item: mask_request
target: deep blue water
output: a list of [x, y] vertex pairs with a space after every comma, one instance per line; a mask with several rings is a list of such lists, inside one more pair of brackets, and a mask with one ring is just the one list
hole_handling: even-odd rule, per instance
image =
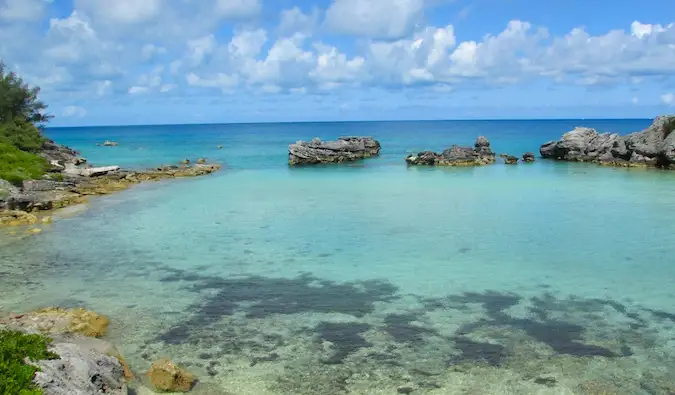
[[[51, 304], [88, 307], [112, 317], [111, 339], [118, 344], [134, 368], [143, 371], [155, 357], [167, 356], [185, 365], [202, 379], [195, 394], [391, 394], [409, 388], [421, 394], [665, 394], [675, 384], [675, 270], [674, 266], [675, 172], [611, 168], [544, 161], [507, 167], [501, 163], [477, 168], [407, 168], [403, 159], [409, 153], [428, 149], [440, 150], [454, 143], [471, 145], [479, 134], [489, 138], [495, 152], [521, 155], [579, 125], [623, 134], [648, 127], [650, 120], [379, 122], [166, 126], [47, 129], [50, 138], [78, 149], [94, 164], [147, 167], [203, 157], [226, 165], [223, 171], [207, 177], [145, 184], [119, 194], [92, 200], [83, 214], [59, 217], [39, 235], [19, 239], [0, 236], [0, 259], [4, 260], [0, 290], [0, 310], [20, 311]], [[330, 139], [342, 135], [371, 135], [382, 142], [382, 156], [346, 165], [297, 168], [287, 167], [287, 144], [316, 137]], [[106, 139], [118, 141], [119, 147], [96, 147]]]

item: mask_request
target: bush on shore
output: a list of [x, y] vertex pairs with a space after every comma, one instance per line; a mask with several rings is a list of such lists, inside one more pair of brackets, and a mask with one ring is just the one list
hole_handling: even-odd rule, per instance
[[40, 395], [44, 392], [35, 385], [32, 380], [39, 369], [38, 367], [24, 363], [24, 359], [28, 358], [33, 361], [52, 359], [58, 358], [58, 356], [48, 350], [48, 344], [52, 341], [48, 338], [41, 335], [31, 335], [16, 331], [4, 330], [0, 330], [0, 395]]

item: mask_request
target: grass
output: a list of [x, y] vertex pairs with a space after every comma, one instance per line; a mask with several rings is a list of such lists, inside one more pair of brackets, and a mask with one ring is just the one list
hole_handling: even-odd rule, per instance
[[26, 357], [33, 361], [52, 359], [59, 358], [56, 354], [48, 351], [47, 347], [51, 340], [41, 335], [31, 335], [16, 331], [0, 330], [0, 395], [42, 395], [43, 391], [35, 385], [32, 381], [39, 368], [23, 363]]
[[41, 149], [45, 139], [38, 128], [31, 123], [14, 119], [14, 120], [0, 124], [0, 142], [4, 142], [24, 151], [35, 152]]
[[0, 141], [0, 179], [3, 179], [15, 185], [21, 185], [24, 180], [35, 179], [41, 178], [46, 172], [48, 168], [48, 164], [45, 159], [35, 154], [21, 150], [14, 146]]

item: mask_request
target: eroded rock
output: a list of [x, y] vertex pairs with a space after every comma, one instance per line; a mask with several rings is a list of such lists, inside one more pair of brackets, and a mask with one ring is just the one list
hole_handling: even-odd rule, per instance
[[147, 374], [153, 386], [157, 389], [162, 391], [177, 392], [187, 392], [191, 390], [196, 381], [195, 377], [174, 363], [167, 359], [162, 359], [153, 363]]
[[491, 164], [495, 162], [495, 153], [491, 150], [489, 140], [481, 135], [475, 142], [473, 147], [463, 147], [454, 145], [440, 153], [429, 151], [421, 152], [415, 155], [409, 155], [405, 160], [410, 165], [447, 166], [477, 166]]
[[379, 155], [381, 147], [380, 143], [376, 140], [370, 137], [341, 137], [334, 141], [326, 141], [316, 138], [309, 142], [303, 141], [299, 141], [293, 144], [289, 145], [289, 165], [302, 165], [328, 163], [339, 163], [357, 160]]
[[547, 142], [540, 147], [540, 154], [545, 158], [568, 161], [591, 162], [608, 165], [621, 166], [633, 166], [675, 168], [675, 116], [658, 116], [647, 129], [624, 136], [613, 133], [599, 133], [594, 129], [578, 127], [562, 136], [561, 140]]

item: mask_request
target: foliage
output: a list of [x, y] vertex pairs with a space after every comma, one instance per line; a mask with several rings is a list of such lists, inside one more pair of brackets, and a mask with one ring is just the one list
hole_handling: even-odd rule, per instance
[[47, 347], [51, 340], [41, 335], [31, 335], [16, 331], [0, 330], [0, 395], [38, 395], [43, 394], [42, 390], [35, 386], [32, 381], [35, 374], [40, 368], [23, 363], [26, 357], [33, 361], [59, 358], [56, 354], [48, 351]]
[[48, 163], [44, 158], [29, 152], [22, 151], [14, 146], [7, 143], [0, 142], [0, 178], [16, 185], [21, 185], [24, 180], [37, 179], [41, 177], [48, 169]]
[[10, 144], [24, 151], [34, 152], [39, 150], [46, 139], [41, 135], [40, 131], [34, 124], [18, 118], [16, 118], [8, 122], [0, 123], [0, 143], [5, 143]]
[[22, 180], [39, 178], [45, 173], [48, 167], [46, 161], [33, 153], [39, 151], [45, 140], [41, 132], [41, 127], [52, 117], [44, 112], [47, 106], [38, 99], [39, 87], [29, 87], [16, 73], [6, 71], [4, 64], [0, 63], [0, 178], [15, 184], [21, 184]]

